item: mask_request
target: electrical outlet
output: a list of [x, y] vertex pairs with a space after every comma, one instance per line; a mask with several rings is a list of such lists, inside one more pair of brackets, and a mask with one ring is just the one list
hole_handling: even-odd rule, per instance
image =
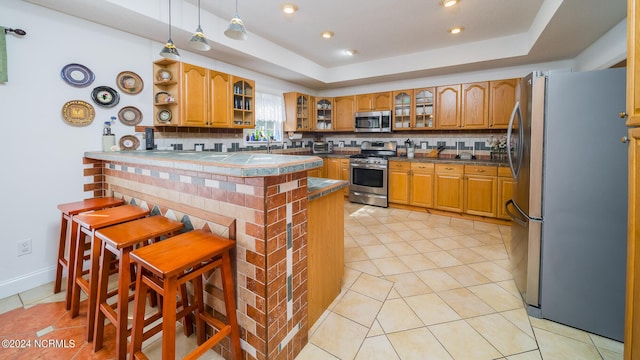
[[17, 242], [17, 255], [20, 256], [31, 254], [32, 250], [32, 240], [30, 239], [26, 239]]

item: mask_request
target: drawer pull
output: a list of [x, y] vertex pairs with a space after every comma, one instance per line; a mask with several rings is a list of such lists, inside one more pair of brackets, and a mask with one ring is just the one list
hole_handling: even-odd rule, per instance
[[452, 170], [454, 169], [450, 167], [446, 167], [445, 170]]
[[486, 171], [483, 169], [476, 169], [476, 171], [481, 173]]

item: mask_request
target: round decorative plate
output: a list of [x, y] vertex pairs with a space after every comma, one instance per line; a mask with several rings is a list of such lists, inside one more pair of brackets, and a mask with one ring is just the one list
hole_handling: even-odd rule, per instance
[[139, 124], [142, 120], [142, 114], [140, 110], [135, 107], [131, 106], [126, 106], [121, 109], [118, 113], [118, 118], [123, 124], [133, 126]]
[[95, 79], [95, 75], [91, 70], [84, 66], [79, 64], [72, 63], [63, 67], [61, 71], [61, 75], [62, 79], [72, 86], [79, 87], [86, 87], [90, 85]]
[[90, 124], [94, 120], [95, 116], [95, 111], [94, 107], [90, 104], [84, 101], [78, 100], [72, 100], [65, 103], [62, 109], [62, 114], [63, 118], [68, 124], [76, 126], [85, 126]]
[[172, 79], [172, 74], [169, 70], [163, 69], [161, 69], [157, 71], [156, 76], [157, 81], [168, 81]]
[[94, 88], [91, 95], [94, 102], [98, 105], [109, 108], [114, 106], [118, 104], [119, 100], [119, 95], [117, 91], [110, 87], [106, 86], [99, 86]]
[[120, 138], [119, 143], [121, 150], [132, 151], [130, 150], [135, 150], [139, 147], [140, 143], [139, 139], [136, 137], [132, 135], [125, 135]]
[[172, 103], [175, 101], [173, 97], [167, 92], [162, 91], [155, 94], [155, 103], [158, 104], [165, 104]]
[[136, 73], [129, 71], [124, 71], [117, 75], [116, 83], [119, 89], [125, 93], [130, 94], [137, 94], [141, 92], [144, 86], [143, 80]]
[[159, 111], [157, 116], [157, 120], [162, 123], [168, 123], [171, 121], [172, 115], [171, 111], [167, 109]]

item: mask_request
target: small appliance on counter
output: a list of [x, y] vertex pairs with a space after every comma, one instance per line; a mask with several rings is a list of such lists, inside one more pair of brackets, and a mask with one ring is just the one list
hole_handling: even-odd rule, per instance
[[414, 143], [412, 140], [408, 139], [405, 142], [406, 149], [407, 153], [407, 158], [409, 159], [413, 159], [415, 154], [415, 150]]
[[329, 154], [333, 153], [333, 143], [331, 142], [326, 142], [314, 141], [312, 144], [312, 153], [315, 154]]
[[146, 150], [154, 150], [155, 148], [154, 135], [154, 129], [152, 128], [145, 128], [145, 146]]

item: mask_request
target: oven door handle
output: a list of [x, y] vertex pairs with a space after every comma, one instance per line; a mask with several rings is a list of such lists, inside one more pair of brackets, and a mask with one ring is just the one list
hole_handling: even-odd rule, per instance
[[359, 164], [351, 163], [350, 166], [354, 168], [376, 169], [385, 170], [387, 169], [387, 166], [383, 165], [371, 164]]

